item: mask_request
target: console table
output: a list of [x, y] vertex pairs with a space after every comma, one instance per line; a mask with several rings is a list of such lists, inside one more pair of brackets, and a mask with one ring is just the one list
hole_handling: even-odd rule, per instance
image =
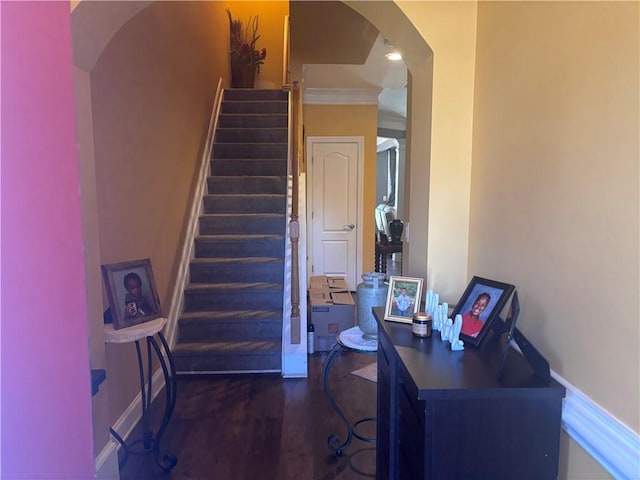
[[[142, 407], [142, 418], [143, 438], [128, 445], [114, 429], [110, 427], [110, 432], [123, 447], [124, 455], [123, 459], [120, 463], [120, 469], [125, 464], [130, 453], [139, 453], [132, 450], [134, 444], [143, 443], [144, 452], [151, 451], [157, 464], [166, 472], [170, 472], [177, 463], [177, 458], [172, 454], [160, 455], [160, 443], [174, 410], [176, 402], [177, 386], [174, 363], [171, 351], [161, 331], [166, 323], [167, 318], [158, 318], [144, 323], [116, 330], [112, 324], [105, 324], [105, 343], [124, 343], [135, 342], [139, 369]], [[152, 400], [152, 352], [155, 352], [156, 356], [160, 363], [164, 377], [166, 397], [164, 415], [155, 437], [150, 423], [149, 412]], [[145, 372], [140, 345], [140, 340], [146, 340], [147, 350], [147, 385], [145, 389]], [[166, 356], [166, 360], [159, 346], [154, 337], [156, 334], [160, 340]]]
[[[375, 246], [375, 272], [387, 273], [387, 257], [394, 253], [402, 253], [403, 249], [403, 243], [390, 243], [386, 245], [376, 241]], [[401, 270], [400, 274], [402, 274], [402, 263], [401, 266]]]
[[378, 324], [377, 457], [376, 468], [378, 480], [428, 479], [435, 480], [483, 479], [499, 480], [526, 479], [530, 480], [557, 479], [558, 471], [562, 400], [565, 394], [564, 387], [552, 379], [544, 380], [536, 376], [522, 355], [511, 348], [500, 381], [495, 378], [501, 355], [501, 346], [497, 337], [487, 339], [480, 350], [466, 346], [464, 351], [451, 351], [449, 342], [442, 342], [438, 331], [429, 338], [420, 338], [412, 335], [411, 325], [384, 321], [384, 308], [374, 307], [373, 312]]

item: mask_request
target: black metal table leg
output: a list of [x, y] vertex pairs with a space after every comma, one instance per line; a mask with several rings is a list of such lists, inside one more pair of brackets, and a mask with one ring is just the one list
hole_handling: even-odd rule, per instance
[[357, 421], [352, 425], [342, 411], [333, 397], [329, 388], [329, 373], [332, 365], [337, 356], [344, 350], [354, 350], [345, 346], [338, 341], [332, 348], [327, 356], [323, 365], [322, 379], [324, 392], [332, 407], [344, 424], [347, 431], [347, 435], [345, 441], [341, 443], [340, 438], [337, 434], [333, 434], [328, 437], [327, 442], [328, 446], [337, 456], [341, 456], [343, 452], [351, 443], [354, 437], [366, 442], [375, 444], [376, 440], [361, 435], [356, 432], [356, 428], [362, 423], [372, 421], [376, 421], [376, 417], [368, 417]]
[[[177, 381], [175, 373], [175, 366], [172, 354], [162, 332], [157, 332], [166, 355], [166, 361], [162, 350], [152, 335], [146, 336], [147, 346], [147, 365], [146, 382], [144, 365], [139, 340], [135, 340], [140, 379], [141, 393], [142, 415], [141, 421], [143, 433], [142, 438], [128, 444], [114, 429], [110, 427], [110, 432], [123, 448], [124, 454], [119, 463], [120, 470], [126, 464], [129, 454], [139, 454], [152, 452], [156, 462], [164, 472], [170, 472], [177, 463], [177, 457], [172, 454], [160, 454], [160, 444], [174, 410], [177, 396]], [[152, 351], [156, 354], [161, 366], [165, 383], [165, 392], [166, 398], [163, 418], [155, 437], [151, 426], [150, 411], [152, 399]], [[134, 451], [133, 446], [141, 443], [144, 451]]]
[[340, 343], [336, 343], [332, 348], [327, 356], [323, 365], [323, 374], [322, 372], [323, 388], [325, 393], [332, 407], [345, 425], [347, 432], [347, 438], [341, 445], [339, 436], [337, 434], [333, 434], [328, 437], [327, 442], [329, 447], [336, 455], [341, 456], [343, 452], [343, 450], [349, 446], [353, 437], [351, 425], [335, 401], [330, 391], [328, 383], [328, 377], [331, 366], [336, 357], [344, 348]]
[[158, 333], [169, 361], [169, 366], [168, 366], [157, 343], [153, 337], [148, 337], [148, 341], [154, 349], [160, 362], [163, 372], [165, 383], [166, 400], [165, 401], [165, 410], [163, 418], [153, 443], [153, 452], [156, 463], [166, 472], [170, 472], [177, 463], [177, 457], [172, 454], [168, 454], [160, 455], [160, 443], [174, 410], [176, 401], [176, 383], [175, 368], [171, 352], [161, 332]]

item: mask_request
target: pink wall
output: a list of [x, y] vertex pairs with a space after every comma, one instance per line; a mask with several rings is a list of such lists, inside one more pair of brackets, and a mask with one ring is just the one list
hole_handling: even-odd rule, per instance
[[91, 399], [78, 166], [76, 145], [70, 26], [70, 7], [68, 2], [3, 2], [1, 6], [1, 206], [1, 341], [1, 477], [15, 479], [93, 479]]

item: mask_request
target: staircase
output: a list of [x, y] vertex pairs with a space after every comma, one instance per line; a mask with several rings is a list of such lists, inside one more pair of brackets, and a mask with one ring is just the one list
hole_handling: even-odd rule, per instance
[[184, 312], [178, 320], [178, 342], [172, 350], [178, 374], [242, 372], [272, 372], [281, 370], [286, 214], [288, 117], [287, 93], [279, 90], [230, 89], [225, 90], [213, 146], [210, 176], [207, 180], [208, 193], [203, 198], [203, 213], [199, 221], [199, 233], [195, 241], [195, 256], [190, 265], [190, 282], [184, 290]]

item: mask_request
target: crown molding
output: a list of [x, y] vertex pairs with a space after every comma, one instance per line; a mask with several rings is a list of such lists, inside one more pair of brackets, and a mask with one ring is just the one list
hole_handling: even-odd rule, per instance
[[406, 119], [392, 112], [382, 111], [384, 110], [378, 110], [378, 128], [382, 128], [402, 131], [406, 131]]
[[382, 89], [380, 88], [355, 88], [351, 89], [347, 88], [304, 88], [303, 104], [336, 105], [378, 105], [378, 96]]

